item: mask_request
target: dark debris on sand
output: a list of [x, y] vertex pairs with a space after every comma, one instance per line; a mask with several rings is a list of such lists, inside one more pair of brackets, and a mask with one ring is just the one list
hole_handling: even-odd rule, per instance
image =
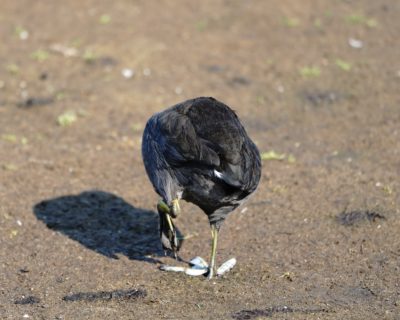
[[386, 217], [382, 214], [380, 214], [374, 211], [364, 210], [366, 211], [360, 210], [352, 210], [354, 211], [347, 212], [345, 211], [336, 216], [336, 221], [340, 224], [346, 226], [352, 226], [360, 223], [364, 221], [367, 221], [374, 222], [378, 219], [386, 220]]
[[301, 308], [293, 308], [286, 306], [275, 306], [263, 309], [242, 310], [233, 314], [232, 318], [236, 320], [246, 320], [257, 319], [261, 317], [271, 317], [275, 314], [280, 313], [282, 314], [291, 313], [312, 314], [317, 313], [326, 313], [330, 311], [324, 308], [303, 309]]
[[35, 304], [40, 302], [40, 299], [38, 297], [32, 296], [29, 296], [18, 299], [13, 303], [20, 305], [28, 305]]
[[140, 289], [131, 289], [127, 290], [102, 291], [96, 292], [80, 292], [62, 297], [64, 301], [75, 302], [80, 301], [93, 302], [97, 301], [124, 300], [136, 300], [147, 296], [147, 291]]

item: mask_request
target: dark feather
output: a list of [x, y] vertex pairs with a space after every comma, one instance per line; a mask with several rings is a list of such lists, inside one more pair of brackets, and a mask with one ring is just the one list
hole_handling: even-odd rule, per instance
[[145, 167], [155, 189], [168, 204], [180, 194], [188, 201], [192, 202], [202, 208], [209, 217], [210, 223], [220, 225], [228, 213], [241, 204], [256, 188], [260, 179], [261, 171], [261, 162], [259, 152], [254, 144], [250, 139], [234, 111], [224, 104], [212, 98], [201, 97], [183, 102], [151, 117], [146, 126], [143, 138], [142, 150]]

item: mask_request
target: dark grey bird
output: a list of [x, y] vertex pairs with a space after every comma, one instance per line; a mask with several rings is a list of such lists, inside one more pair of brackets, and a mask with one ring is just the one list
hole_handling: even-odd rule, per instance
[[208, 279], [212, 278], [215, 272], [215, 263], [218, 233], [223, 222], [227, 216], [231, 212], [247, 199], [257, 188], [261, 174], [261, 161], [259, 152], [256, 146], [249, 137], [234, 111], [226, 105], [211, 97], [200, 97], [180, 103], [154, 115], [148, 120], [144, 131], [142, 143], [142, 154], [145, 167], [150, 180], [155, 190], [162, 198], [157, 206], [160, 220], [160, 236], [164, 250], [172, 252], [176, 259], [180, 244], [172, 218], [176, 218], [180, 211], [179, 200], [183, 199], [193, 203], [201, 208], [208, 217], [211, 228], [212, 238], [212, 248], [209, 268]]

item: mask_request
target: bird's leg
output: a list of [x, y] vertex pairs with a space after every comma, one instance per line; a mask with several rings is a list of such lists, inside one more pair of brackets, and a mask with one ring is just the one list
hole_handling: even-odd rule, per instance
[[216, 267], [215, 263], [216, 255], [217, 244], [218, 238], [218, 234], [219, 230], [215, 224], [212, 224], [211, 226], [212, 242], [211, 255], [209, 269], [208, 279], [212, 279], [212, 278], [216, 272], [215, 271]]

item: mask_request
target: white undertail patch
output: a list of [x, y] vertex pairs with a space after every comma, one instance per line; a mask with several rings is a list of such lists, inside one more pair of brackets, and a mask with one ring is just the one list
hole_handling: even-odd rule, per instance
[[214, 169], [214, 173], [217, 178], [223, 179], [223, 174], [220, 172]]

